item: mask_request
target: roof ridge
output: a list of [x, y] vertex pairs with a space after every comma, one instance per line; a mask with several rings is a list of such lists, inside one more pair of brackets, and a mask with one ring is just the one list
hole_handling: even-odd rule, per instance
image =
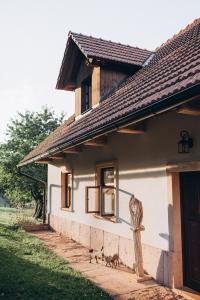
[[198, 18], [194, 20], [190, 23], [184, 28], [179, 31], [170, 38], [168, 39], [158, 47], [153, 51], [156, 52], [164, 47], [173, 41], [178, 37], [185, 33], [197, 25], [199, 25], [200, 23], [200, 18]]
[[101, 40], [105, 42], [109, 42], [110, 43], [124, 46], [137, 49], [147, 51], [153, 53], [154, 51], [144, 48], [139, 47], [137, 46], [133, 46], [128, 44], [120, 43], [122, 42], [117, 42], [110, 40], [99, 37], [91, 36], [93, 35], [88, 35], [80, 33], [69, 31], [68, 36], [72, 36], [76, 35], [90, 38], [98, 40]]
[[74, 36], [74, 34], [77, 34], [75, 33], [74, 33], [70, 31], [69, 30], [68, 37], [72, 37], [71, 38], [81, 51], [86, 58], [88, 58], [88, 54], [87, 53], [80, 44]]

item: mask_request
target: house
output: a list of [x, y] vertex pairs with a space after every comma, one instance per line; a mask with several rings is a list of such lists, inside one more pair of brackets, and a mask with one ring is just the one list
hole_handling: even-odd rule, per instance
[[3, 196], [0, 194], [0, 207], [10, 207], [9, 201]]
[[163, 44], [153, 52], [143, 49], [70, 32], [68, 38], [64, 55], [57, 83], [57, 89], [75, 92], [75, 113], [31, 152], [19, 163], [20, 167], [32, 162], [48, 164], [48, 206], [47, 211], [49, 223], [55, 230], [70, 237], [88, 247], [99, 249], [104, 246], [105, 256], [118, 253], [124, 264], [132, 268], [135, 264], [134, 251], [134, 243], [129, 206], [130, 198], [134, 195], [143, 205], [143, 223], [145, 230], [141, 232], [144, 270], [160, 282], [171, 287], [181, 288], [186, 286], [200, 291], [200, 196], [200, 32], [200, 19], [198, 19]]

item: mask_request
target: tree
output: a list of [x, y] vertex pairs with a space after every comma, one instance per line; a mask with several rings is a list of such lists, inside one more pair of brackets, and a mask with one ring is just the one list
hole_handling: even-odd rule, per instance
[[[45, 107], [39, 112], [32, 112], [18, 113], [16, 118], [11, 120], [7, 127], [7, 141], [0, 145], [0, 189], [13, 206], [22, 206], [33, 201], [34, 200], [36, 204], [35, 215], [38, 218], [42, 216], [43, 193], [41, 184], [25, 177], [19, 176], [17, 165], [22, 158], [26, 155], [60, 125], [64, 117], [63, 112], [58, 118], [53, 111]], [[46, 165], [32, 164], [23, 167], [24, 171], [30, 175], [45, 181], [47, 180], [47, 169]]]

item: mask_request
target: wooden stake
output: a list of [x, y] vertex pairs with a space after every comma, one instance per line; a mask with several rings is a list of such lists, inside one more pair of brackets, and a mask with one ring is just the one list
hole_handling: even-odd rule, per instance
[[142, 246], [141, 239], [141, 231], [145, 230], [143, 224], [142, 226], [143, 214], [143, 210], [141, 201], [140, 201], [133, 196], [132, 196], [129, 203], [129, 208], [132, 220], [133, 227], [131, 229], [133, 232], [134, 243], [135, 257], [135, 270], [138, 277], [138, 282], [140, 282], [152, 279], [152, 278], [144, 273], [143, 264]]

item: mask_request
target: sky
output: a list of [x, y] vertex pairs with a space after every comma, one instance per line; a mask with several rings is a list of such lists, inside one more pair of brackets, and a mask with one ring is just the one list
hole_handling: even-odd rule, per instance
[[69, 30], [135, 46], [152, 50], [159, 46], [174, 34], [200, 16], [200, 0], [107, 0], [75, 0], [71, 1], [65, 0], [0, 0], [0, 120], [0, 142], [4, 142], [6, 138], [6, 127], [12, 118], [16, 118], [17, 112], [32, 111], [38, 111], [44, 106], [50, 107], [58, 114], [64, 112], [67, 118], [74, 112], [74, 93], [55, 89], [57, 79], [66, 43]]

